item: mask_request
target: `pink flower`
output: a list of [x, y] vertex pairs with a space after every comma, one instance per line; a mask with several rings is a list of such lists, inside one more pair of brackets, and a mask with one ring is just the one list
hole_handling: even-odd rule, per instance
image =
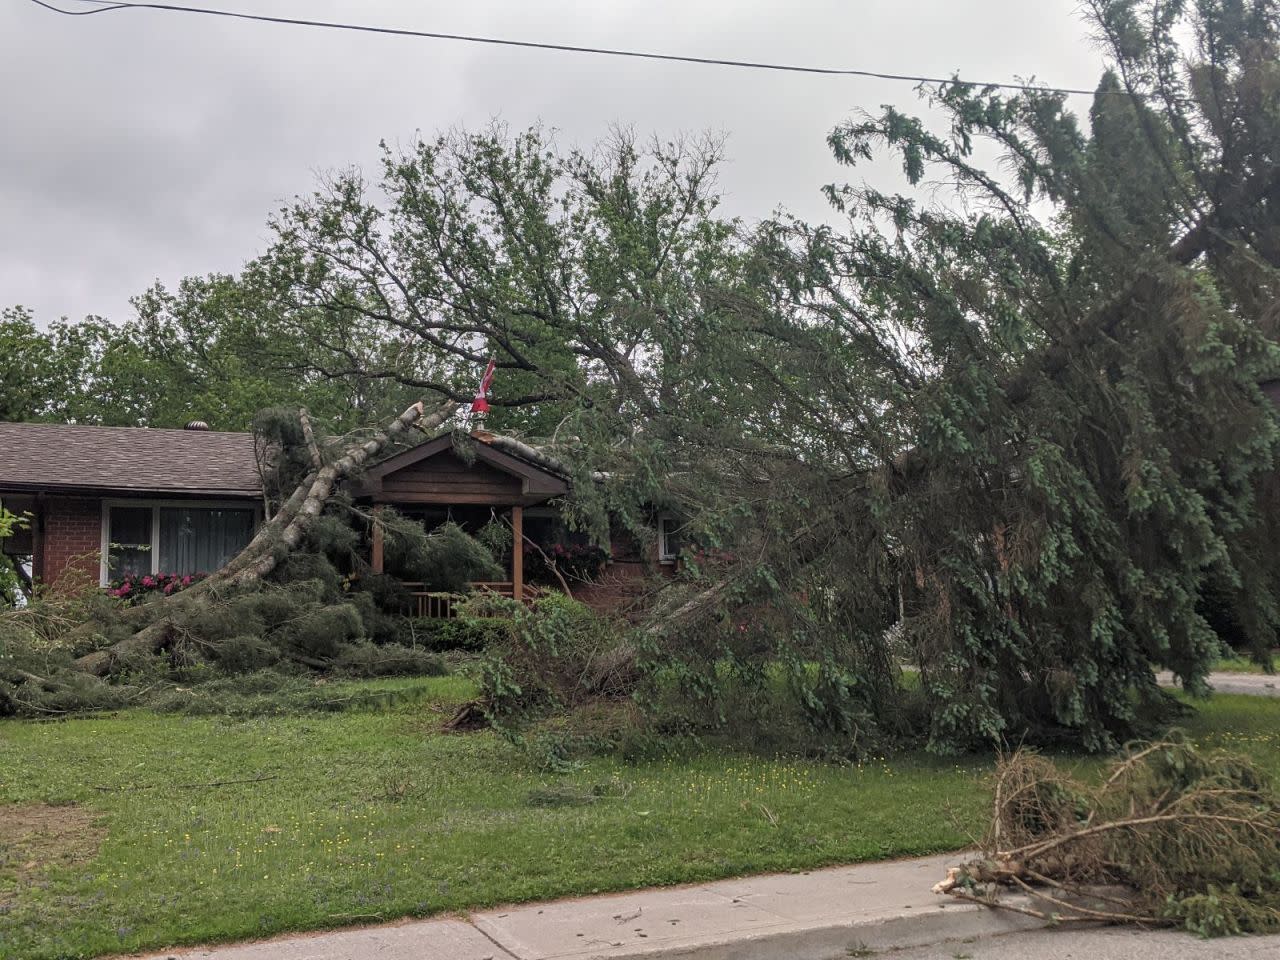
[[181, 582], [183, 586], [187, 586], [191, 584], [192, 580], [191, 575], [186, 575], [182, 577]]
[[151, 587], [155, 586], [155, 582], [150, 575], [147, 575], [142, 578], [142, 585], [146, 587]]
[[169, 582], [164, 588], [163, 592], [167, 595], [171, 594], [174, 590], [176, 585], [174, 582]]

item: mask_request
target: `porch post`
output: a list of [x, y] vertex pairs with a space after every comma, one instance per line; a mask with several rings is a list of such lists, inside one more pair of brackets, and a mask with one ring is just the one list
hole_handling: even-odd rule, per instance
[[382, 519], [383, 504], [374, 504], [373, 509], [373, 519], [371, 553], [371, 564], [374, 575], [383, 573], [384, 561], [384, 549]]
[[46, 555], [45, 514], [44, 494], [37, 494], [33, 504], [31, 528], [32, 534], [32, 577], [33, 585], [38, 582], [43, 583], [45, 579]]
[[513, 598], [523, 604], [523, 507], [515, 504], [512, 508], [512, 525], [513, 531], [512, 564]]

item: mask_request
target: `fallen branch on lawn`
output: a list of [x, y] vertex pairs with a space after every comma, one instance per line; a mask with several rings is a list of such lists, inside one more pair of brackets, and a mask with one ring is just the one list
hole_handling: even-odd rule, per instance
[[[981, 856], [949, 870], [934, 892], [1047, 919], [1185, 926], [1204, 935], [1280, 929], [1280, 799], [1262, 774], [1247, 759], [1222, 753], [1205, 754], [1185, 742], [1168, 740], [1131, 750], [1115, 764], [1101, 786], [1092, 788], [1072, 780], [1048, 760], [1024, 749], [1001, 759], [995, 778], [993, 818]], [[1011, 887], [1048, 906], [1044, 911], [1000, 900], [999, 891]], [[1125, 896], [1108, 896], [1104, 888], [1119, 886]]]
[[184, 789], [211, 788], [231, 785], [259, 783], [278, 779], [278, 775], [264, 775], [256, 777], [243, 779], [224, 780], [199, 783], [175, 784], [149, 784], [141, 785], [109, 786], [95, 785], [93, 789], [104, 792], [130, 792], [157, 789], [163, 787], [169, 787], [173, 789]]

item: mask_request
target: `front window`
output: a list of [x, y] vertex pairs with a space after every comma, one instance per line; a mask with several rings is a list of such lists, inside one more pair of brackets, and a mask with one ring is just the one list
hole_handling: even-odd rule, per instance
[[111, 507], [109, 512], [108, 545], [108, 580], [116, 580], [129, 575], [141, 575], [153, 572], [152, 530], [153, 510], [149, 507]]
[[242, 507], [186, 505], [119, 505], [109, 507], [106, 518], [104, 580], [109, 583], [126, 577], [153, 574], [205, 574], [215, 572], [239, 552], [252, 538], [256, 517], [255, 509]]
[[219, 569], [247, 545], [252, 535], [254, 516], [253, 510], [223, 508], [178, 507], [164, 507], [159, 509], [158, 569], [154, 572], [184, 574], [210, 573]]

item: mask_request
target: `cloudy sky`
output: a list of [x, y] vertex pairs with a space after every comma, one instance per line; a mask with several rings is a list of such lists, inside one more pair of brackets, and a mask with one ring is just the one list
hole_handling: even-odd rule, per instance
[[[287, 197], [310, 190], [316, 172], [353, 164], [373, 170], [379, 138], [397, 141], [455, 126], [478, 127], [496, 117], [518, 128], [541, 120], [565, 145], [590, 144], [615, 123], [662, 134], [708, 130], [726, 134], [730, 161], [722, 176], [727, 211], [751, 219], [780, 206], [813, 220], [825, 216], [820, 185], [849, 178], [829, 158], [823, 139], [833, 125], [860, 109], [915, 102], [912, 84], [659, 63], [252, 23], [166, 12], [131, 10], [74, 18], [54, 15], [25, 0], [0, 0], [0, 306], [24, 303], [43, 321], [92, 313], [127, 322], [130, 298], [158, 279], [174, 285], [184, 275], [234, 270], [266, 245], [265, 218]], [[216, 8], [508, 38], [876, 70], [991, 80], [1034, 76], [1055, 85], [1092, 87], [1102, 63], [1071, 0], [467, 0], [206, 0]], [[51, 0], [69, 8], [84, 8], [85, 0]]]

